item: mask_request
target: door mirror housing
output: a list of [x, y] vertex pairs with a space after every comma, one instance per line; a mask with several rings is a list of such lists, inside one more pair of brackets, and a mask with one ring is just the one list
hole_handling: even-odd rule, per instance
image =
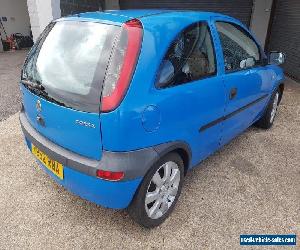
[[175, 69], [172, 63], [168, 60], [164, 60], [162, 63], [161, 69], [158, 75], [158, 80], [157, 87], [162, 88], [167, 87], [167, 86], [171, 81], [174, 77], [175, 73]]
[[284, 63], [286, 58], [285, 54], [281, 52], [270, 52], [268, 60], [270, 64], [280, 65]]

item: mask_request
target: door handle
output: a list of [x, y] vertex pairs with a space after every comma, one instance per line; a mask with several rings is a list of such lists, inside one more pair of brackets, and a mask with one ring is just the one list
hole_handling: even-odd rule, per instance
[[235, 98], [237, 94], [238, 90], [237, 92], [237, 87], [236, 89], [235, 87], [231, 89], [230, 92], [229, 99], [231, 100]]

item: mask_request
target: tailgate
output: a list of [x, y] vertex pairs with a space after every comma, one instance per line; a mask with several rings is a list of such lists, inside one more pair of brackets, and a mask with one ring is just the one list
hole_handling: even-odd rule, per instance
[[[102, 148], [99, 113], [91, 113], [79, 111], [57, 105], [57, 104], [47, 101], [42, 98], [35, 95], [22, 85], [21, 86], [23, 97], [23, 104], [27, 118], [32, 126], [41, 134], [53, 142], [67, 149], [83, 156], [98, 160], [101, 159]], [[38, 116], [43, 120], [44, 124], [37, 120]], [[40, 108], [37, 108], [38, 99], [40, 103]]]

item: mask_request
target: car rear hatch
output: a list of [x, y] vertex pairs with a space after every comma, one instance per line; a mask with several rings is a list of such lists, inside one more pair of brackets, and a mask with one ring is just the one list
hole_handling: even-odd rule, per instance
[[[113, 53], [119, 45], [123, 28], [116, 25], [80, 20], [71, 19], [51, 23], [42, 34], [27, 56], [22, 72], [21, 89], [23, 96], [23, 104], [26, 116], [31, 125], [41, 134], [53, 142], [67, 149], [83, 156], [98, 160], [101, 159], [102, 146], [100, 117], [101, 101], [101, 94], [107, 68], [112, 72], [106, 81], [113, 82], [113, 78], [118, 78], [122, 65], [108, 66]], [[114, 87], [107, 83], [106, 92], [111, 93]], [[109, 107], [106, 111], [112, 110]]]

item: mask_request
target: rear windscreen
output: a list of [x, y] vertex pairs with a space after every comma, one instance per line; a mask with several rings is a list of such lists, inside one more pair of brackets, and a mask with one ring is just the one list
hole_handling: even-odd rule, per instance
[[99, 112], [101, 87], [114, 40], [121, 31], [121, 27], [117, 26], [91, 22], [69, 21], [62, 21], [52, 23], [47, 27], [30, 52], [25, 62], [22, 76], [23, 80], [27, 80], [42, 85], [44, 89], [51, 98], [71, 108], [89, 112]]

